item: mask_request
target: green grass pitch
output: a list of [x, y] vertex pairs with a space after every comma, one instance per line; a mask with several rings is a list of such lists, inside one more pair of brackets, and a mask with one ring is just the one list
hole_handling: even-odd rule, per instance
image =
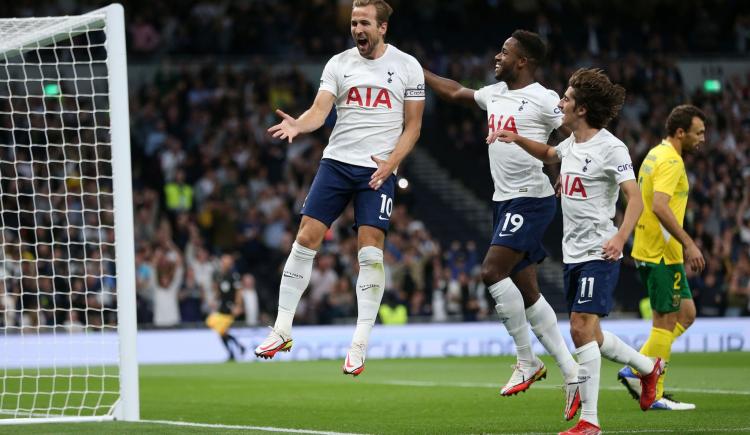
[[[548, 378], [534, 385], [528, 392], [507, 398], [498, 396], [499, 387], [510, 376], [512, 357], [370, 360], [363, 375], [355, 379], [341, 374], [341, 361], [232, 363], [213, 365], [141, 366], [141, 412], [143, 420], [163, 420], [239, 426], [244, 428], [174, 426], [161, 423], [95, 423], [0, 426], [0, 434], [102, 434], [269, 433], [248, 428], [258, 427], [375, 434], [475, 434], [504, 433], [527, 434], [556, 433], [573, 425], [562, 418], [563, 401], [560, 372], [549, 357], [543, 358], [548, 367]], [[713, 353], [709, 354], [674, 354], [667, 386], [680, 400], [697, 403], [697, 410], [681, 412], [642, 412], [616, 380], [617, 365], [603, 361], [599, 409], [600, 422], [605, 433], [681, 434], [686, 433], [750, 433], [750, 353]]]

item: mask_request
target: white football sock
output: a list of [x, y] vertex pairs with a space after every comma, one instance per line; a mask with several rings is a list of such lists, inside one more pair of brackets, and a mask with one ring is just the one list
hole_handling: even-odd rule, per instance
[[607, 331], [603, 331], [603, 341], [600, 350], [602, 355], [608, 359], [622, 364], [631, 366], [640, 373], [648, 374], [653, 370], [654, 362], [649, 358], [628, 345], [615, 335]]
[[372, 328], [376, 319], [384, 292], [385, 282], [385, 274], [383, 262], [383, 250], [372, 246], [365, 246], [359, 250], [358, 256], [360, 268], [356, 286], [358, 312], [357, 325], [353, 337], [352, 344], [364, 345], [366, 348]]
[[526, 321], [523, 299], [519, 289], [516, 287], [510, 278], [506, 278], [488, 287], [488, 290], [493, 297], [497, 304], [495, 307], [501, 321], [505, 326], [509, 334], [513, 338], [516, 348], [517, 358], [520, 363], [530, 364], [534, 361], [535, 356], [531, 347], [531, 341], [529, 327]]
[[557, 318], [553, 309], [541, 294], [538, 301], [524, 311], [533, 332], [545, 348], [553, 357], [560, 368], [564, 378], [565, 382], [575, 382], [578, 371], [578, 365], [570, 353], [558, 327]]
[[316, 251], [305, 247], [295, 242], [294, 242], [289, 256], [283, 270], [279, 293], [278, 312], [274, 328], [287, 337], [291, 335], [292, 323], [297, 306], [302, 295], [309, 283], [315, 255]]
[[593, 424], [599, 426], [597, 410], [601, 361], [601, 356], [598, 344], [595, 340], [576, 349], [576, 354], [579, 366], [578, 375], [580, 386], [579, 390], [581, 398], [581, 414], [580, 418]]

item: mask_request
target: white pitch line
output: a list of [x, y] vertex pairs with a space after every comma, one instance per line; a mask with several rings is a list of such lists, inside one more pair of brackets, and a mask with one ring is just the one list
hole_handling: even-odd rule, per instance
[[[239, 430], [252, 430], [269, 432], [292, 433], [320, 435], [366, 435], [360, 434], [326, 431], [322, 431], [258, 426], [197, 423], [180, 421], [160, 420], [140, 420], [141, 423], [149, 423], [191, 427], [218, 429]], [[636, 430], [607, 430], [607, 434], [640, 434], [663, 433], [705, 433], [707, 428], [695, 429], [686, 429], [658, 429]], [[741, 428], [711, 428], [711, 433], [717, 433], [750, 432], [750, 427], [745, 427]], [[506, 435], [547, 435], [549, 432], [519, 432], [517, 433], [511, 433]]]
[[233, 430], [252, 430], [268, 432], [287, 433], [322, 435], [366, 435], [364, 434], [346, 433], [342, 432], [324, 431], [320, 431], [303, 429], [283, 428], [260, 426], [238, 425], [213, 424], [207, 423], [198, 423], [181, 421], [161, 420], [140, 420], [141, 423], [150, 423], [178, 426]]
[[[419, 387], [446, 387], [469, 388], [500, 388], [501, 384], [470, 382], [444, 382], [422, 381], [393, 380], [391, 381], [367, 382], [373, 384]], [[732, 395], [750, 395], [750, 391], [736, 390], [709, 389], [687, 388], [674, 388], [670, 387], [668, 391], [692, 393]], [[561, 389], [560, 385], [546, 385], [537, 383], [532, 387], [535, 389]], [[614, 391], [619, 390], [624, 391], [622, 387], [601, 387], [601, 389]]]
[[[698, 429], [656, 429], [634, 430], [606, 430], [606, 434], [649, 434], [672, 433], [706, 433], [708, 430], [711, 433], [719, 433], [746, 432], [750, 431], [750, 427], [745, 427], [741, 428], [714, 428], [708, 429], [704, 428]], [[519, 433], [511, 433], [505, 435], [548, 435], [550, 432], [521, 432]]]

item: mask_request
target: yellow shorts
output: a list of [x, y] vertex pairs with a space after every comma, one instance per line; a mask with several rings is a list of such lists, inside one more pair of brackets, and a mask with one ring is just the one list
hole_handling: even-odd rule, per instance
[[234, 318], [232, 315], [219, 313], [212, 313], [207, 317], [206, 321], [206, 325], [221, 335], [224, 335], [234, 322]]

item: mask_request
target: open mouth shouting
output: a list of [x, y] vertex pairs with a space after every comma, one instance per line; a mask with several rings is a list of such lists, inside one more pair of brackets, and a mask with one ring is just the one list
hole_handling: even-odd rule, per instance
[[356, 37], [355, 42], [356, 40], [356, 45], [358, 49], [361, 54], [368, 53], [369, 53], [371, 46], [371, 45], [369, 40], [365, 34], [361, 34]]

